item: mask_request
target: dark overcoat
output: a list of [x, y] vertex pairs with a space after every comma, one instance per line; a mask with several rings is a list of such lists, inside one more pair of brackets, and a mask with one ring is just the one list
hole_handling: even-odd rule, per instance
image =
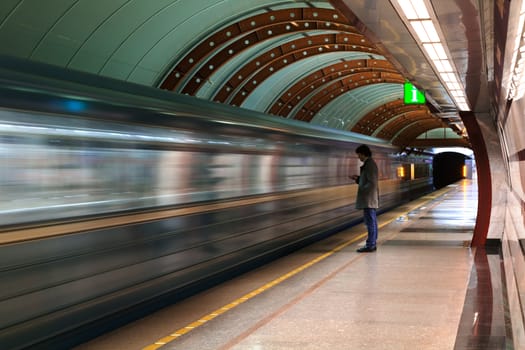
[[360, 168], [360, 173], [359, 177], [356, 182], [358, 183], [358, 190], [355, 207], [358, 209], [373, 208], [379, 208], [379, 199], [378, 176], [378, 169], [377, 165], [373, 159], [370, 157], [365, 160], [363, 164]]

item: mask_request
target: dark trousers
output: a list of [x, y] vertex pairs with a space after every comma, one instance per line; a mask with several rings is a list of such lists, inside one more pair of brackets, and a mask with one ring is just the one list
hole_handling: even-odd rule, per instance
[[378, 230], [376, 212], [376, 208], [363, 208], [364, 218], [364, 222], [367, 228], [368, 232], [368, 236], [366, 242], [366, 247], [375, 247], [378, 235]]

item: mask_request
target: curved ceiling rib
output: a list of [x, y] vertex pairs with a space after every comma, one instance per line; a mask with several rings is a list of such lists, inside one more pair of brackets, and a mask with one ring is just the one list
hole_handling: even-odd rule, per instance
[[[290, 8], [290, 9], [271, 11], [253, 16], [232, 24], [210, 35], [187, 54], [178, 62], [161, 85], [161, 88], [191, 94], [198, 88], [197, 79], [204, 80], [217, 68], [242, 51], [267, 40], [274, 40], [279, 36], [316, 31], [324, 31], [345, 32], [359, 34], [355, 27], [351, 26], [341, 13], [335, 10], [318, 8]], [[205, 66], [201, 64], [204, 60], [208, 60]]]
[[301, 60], [318, 55], [323, 55], [327, 52], [342, 51], [364, 51], [369, 53], [376, 54], [377, 52], [373, 47], [369, 47], [362, 45], [361, 40], [355, 36], [351, 37], [347, 35], [333, 34], [326, 35], [317, 35], [296, 40], [268, 51], [248, 62], [245, 66], [238, 70], [219, 92], [214, 101], [223, 102], [227, 101], [231, 104], [240, 106], [248, 94], [251, 93], [258, 84], [285, 67], [293, 64]]
[[397, 115], [401, 115], [408, 112], [416, 110], [424, 110], [429, 112], [427, 108], [422, 105], [405, 105], [403, 99], [398, 99], [387, 103], [375, 109], [364, 116], [361, 119], [352, 129], [352, 131], [369, 135], [371, 135], [379, 126], [388, 121]]
[[394, 84], [388, 83], [376, 83], [362, 86], [351, 90], [335, 99], [321, 109], [313, 118], [311, 122], [329, 127], [333, 127], [345, 130], [351, 130], [353, 126], [357, 124], [362, 117], [376, 108], [390, 101], [400, 99], [403, 95], [403, 91], [398, 83]]
[[385, 83], [403, 84], [404, 79], [399, 73], [395, 73], [376, 71], [370, 72], [363, 72], [349, 75], [340, 80], [335, 80], [321, 91], [310, 98], [308, 102], [294, 117], [296, 119], [306, 121], [310, 121], [319, 110], [337, 97], [344, 94], [353, 89], [366, 85]]
[[405, 125], [405, 127], [396, 135], [391, 139], [392, 144], [397, 146], [404, 147], [408, 147], [412, 141], [418, 136], [426, 131], [436, 128], [443, 127], [445, 126], [443, 122], [439, 119], [436, 118], [432, 119], [427, 119], [416, 121], [411, 122]]
[[[329, 101], [350, 90], [368, 84], [374, 84], [380, 82], [401, 83], [405, 80], [394, 67], [380, 56], [378, 50], [338, 12], [330, 9], [308, 8], [298, 8], [274, 11], [249, 17], [225, 27], [210, 35], [192, 50], [173, 68], [161, 87], [167, 89], [192, 95], [196, 95], [205, 82], [219, 69], [241, 53], [266, 41], [275, 41], [277, 37], [290, 39], [267, 46], [260, 54], [248, 61], [244, 61], [228, 74], [228, 78], [211, 98], [218, 102], [241, 106], [248, 96], [264, 81], [285, 67], [289, 67], [306, 58], [319, 57], [331, 52], [345, 52], [352, 53], [349, 57], [354, 57], [356, 52], [369, 55], [369, 59], [352, 59], [334, 64], [332, 59], [326, 58], [327, 62], [321, 66], [322, 77], [316, 79], [316, 73], [304, 74], [296, 74], [295, 83], [289, 91], [283, 91], [272, 106], [279, 105], [284, 99], [289, 109], [292, 100], [302, 107], [290, 115], [290, 110], [285, 113], [281, 107], [279, 115], [311, 122], [312, 117]], [[291, 98], [286, 97], [290, 92], [307, 83], [313, 93], [307, 101], [301, 101], [300, 94], [295, 93]], [[271, 114], [276, 107], [268, 106], [266, 110]]]
[[[400, 76], [396, 69], [387, 61], [376, 59], [355, 59], [350, 61], [340, 62], [323, 68], [308, 75], [295, 84], [282, 94], [280, 98], [269, 108], [268, 113], [285, 117], [289, 116], [293, 109], [298, 105], [300, 100], [315, 90], [323, 86], [328, 81], [354, 76], [361, 76], [366, 73], [366, 79], [374, 79], [378, 76], [370, 76], [370, 73], [378, 72], [379, 74], [386, 73], [392, 73]], [[349, 78], [349, 83], [352, 83], [353, 78]], [[307, 120], [305, 117], [296, 119]]]
[[417, 121], [434, 121], [439, 119], [434, 118], [430, 115], [424, 110], [413, 110], [400, 114], [396, 115], [386, 122], [382, 124], [380, 128], [373, 133], [373, 136], [386, 139], [391, 139], [408, 125]]
[[465, 138], [460, 135], [458, 135], [455, 131], [448, 127], [440, 127], [434, 129], [428, 130], [422, 134], [418, 135], [416, 139], [411, 142], [410, 146], [416, 148], [441, 147], [461, 147], [470, 148], [469, 142]]
[[[428, 128], [422, 131], [418, 128], [418, 133], [416, 137], [429, 130], [438, 127], [444, 127], [445, 125], [442, 120], [433, 116], [427, 107], [423, 105], [406, 105], [401, 98], [379, 107], [365, 115], [351, 130], [352, 131], [389, 140], [396, 138], [395, 142], [402, 144], [409, 144], [411, 140], [405, 139], [405, 136], [398, 135], [402, 130], [416, 122], [419, 127], [423, 125], [422, 121], [432, 121], [428, 124]], [[435, 123], [437, 120], [438, 124]]]
[[[351, 23], [337, 9], [297, 7], [277, 10], [267, 9], [254, 15], [244, 14], [239, 21], [220, 24], [183, 57], [177, 60], [160, 87], [180, 93], [205, 97], [214, 101], [249, 108], [256, 104], [258, 110], [283, 117], [320, 124], [383, 138], [397, 144], [407, 144], [412, 140], [406, 139], [415, 133], [414, 138], [429, 129], [443, 125], [441, 121], [433, 116], [427, 106], [406, 106], [399, 102], [399, 93], [392, 90], [402, 91], [402, 85], [406, 80], [394, 66], [386, 60], [381, 51], [356, 29], [356, 23]], [[378, 85], [375, 97], [364, 97], [351, 92]], [[265, 93], [271, 84], [273, 90], [271, 94]], [[415, 128], [415, 132], [404, 131], [408, 127]]]

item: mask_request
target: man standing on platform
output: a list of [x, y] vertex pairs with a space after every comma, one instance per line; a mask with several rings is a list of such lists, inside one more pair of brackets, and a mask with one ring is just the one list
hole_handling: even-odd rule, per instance
[[354, 175], [350, 176], [358, 185], [358, 191], [355, 205], [356, 209], [363, 209], [364, 222], [368, 231], [368, 235], [365, 246], [357, 249], [357, 252], [372, 252], [376, 251], [376, 244], [378, 233], [378, 227], [377, 223], [376, 210], [379, 206], [378, 181], [378, 168], [375, 162], [372, 158], [372, 153], [369, 147], [365, 145], [360, 145], [355, 151], [358, 157], [363, 164], [360, 168], [360, 175]]

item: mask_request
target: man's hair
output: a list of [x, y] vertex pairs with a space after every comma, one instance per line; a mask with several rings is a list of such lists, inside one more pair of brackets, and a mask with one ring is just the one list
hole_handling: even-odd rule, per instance
[[363, 144], [356, 148], [355, 153], [357, 154], [361, 154], [367, 157], [371, 157], [372, 155], [372, 153], [369, 147], [368, 146]]

